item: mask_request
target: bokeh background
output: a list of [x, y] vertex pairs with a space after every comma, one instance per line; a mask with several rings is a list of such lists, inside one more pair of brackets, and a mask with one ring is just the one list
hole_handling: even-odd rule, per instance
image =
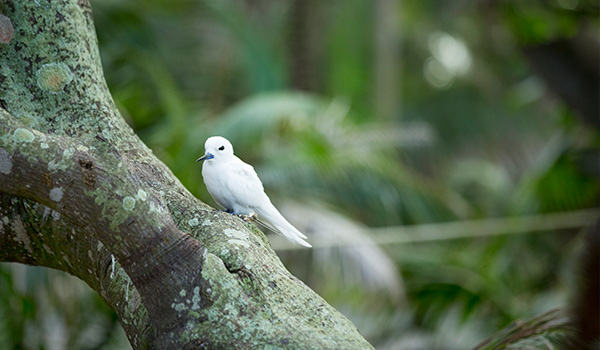
[[[599, 12], [598, 1], [570, 0], [492, 1], [300, 0], [98, 0], [92, 2], [106, 80], [122, 114], [138, 134], [196, 196], [214, 206], [205, 189], [196, 159], [202, 154], [204, 141], [210, 135], [225, 135], [233, 144], [237, 155], [255, 167], [275, 205], [308, 237], [315, 249], [301, 249], [271, 235], [270, 240], [288, 269], [354, 322], [361, 332], [378, 349], [470, 349], [517, 319], [525, 319], [571, 305], [577, 284], [577, 260], [585, 246], [581, 229], [597, 220], [600, 195], [598, 90]], [[61, 272], [7, 263], [0, 265], [0, 349], [130, 349], [115, 314], [83, 282]], [[543, 334], [527, 343], [537, 349], [551, 349], [554, 334]]]

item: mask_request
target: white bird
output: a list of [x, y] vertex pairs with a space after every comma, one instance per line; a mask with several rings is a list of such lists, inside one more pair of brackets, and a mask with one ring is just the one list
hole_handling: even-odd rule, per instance
[[259, 222], [273, 231], [282, 235], [290, 241], [308, 247], [312, 246], [303, 239], [308, 238], [288, 222], [273, 205], [265, 192], [261, 181], [252, 166], [244, 162], [234, 155], [233, 147], [227, 139], [219, 136], [214, 136], [207, 139], [205, 143], [205, 154], [195, 161], [204, 161], [202, 169], [203, 180], [208, 191], [217, 204], [223, 207], [229, 212], [237, 215], [250, 217], [257, 216]]

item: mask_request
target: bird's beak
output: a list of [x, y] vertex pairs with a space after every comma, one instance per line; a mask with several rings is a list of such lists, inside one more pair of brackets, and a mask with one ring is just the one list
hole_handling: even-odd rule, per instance
[[214, 158], [213, 154], [212, 154], [208, 152], [205, 155], [197, 159], [196, 162], [207, 160], [213, 159]]

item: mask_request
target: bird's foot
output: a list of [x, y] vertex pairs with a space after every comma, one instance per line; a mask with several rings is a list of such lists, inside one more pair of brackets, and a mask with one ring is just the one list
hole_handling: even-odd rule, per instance
[[253, 212], [248, 215], [241, 214], [239, 215], [238, 216], [245, 221], [250, 222], [254, 222], [257, 218], [257, 217], [256, 213]]

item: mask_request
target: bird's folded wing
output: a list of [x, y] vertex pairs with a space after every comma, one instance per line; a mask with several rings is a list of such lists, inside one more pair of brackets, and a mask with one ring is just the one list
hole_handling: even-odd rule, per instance
[[262, 201], [265, 200], [266, 195], [262, 184], [252, 166], [249, 165], [240, 161], [241, 162], [233, 164], [231, 171], [227, 172], [227, 177], [224, 182], [226, 188], [237, 203], [245, 207], [254, 207]]

